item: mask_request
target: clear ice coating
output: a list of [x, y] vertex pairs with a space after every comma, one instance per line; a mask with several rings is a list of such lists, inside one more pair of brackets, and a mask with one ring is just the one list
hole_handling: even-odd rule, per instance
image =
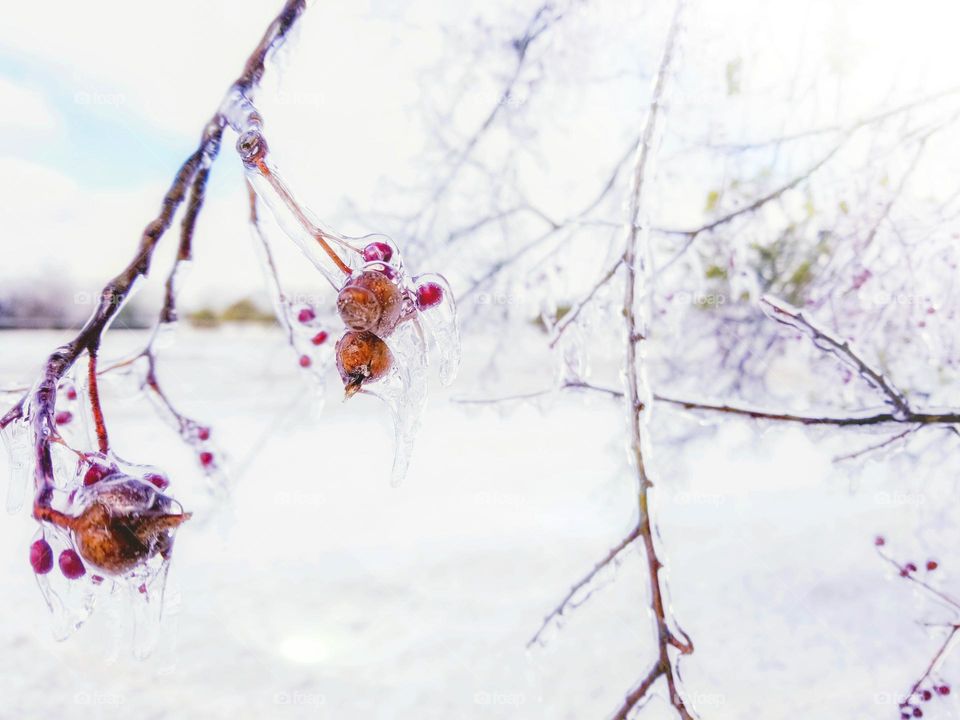
[[868, 366], [851, 346], [848, 341], [841, 342], [802, 314], [800, 310], [781, 300], [770, 295], [764, 295], [761, 299], [760, 305], [763, 312], [772, 319], [796, 330], [810, 339], [816, 348], [831, 355], [863, 381], [883, 395], [888, 404], [892, 407], [893, 415], [900, 420], [908, 420], [909, 406], [905, 398], [888, 381], [885, 377]]
[[[268, 158], [267, 144], [261, 133], [260, 117], [246, 100], [240, 97], [231, 103], [231, 123], [241, 134], [237, 146], [251, 190], [251, 218], [255, 241], [275, 312], [298, 358], [300, 368], [313, 374], [320, 386], [328, 368], [337, 361], [337, 343], [345, 324], [341, 318], [330, 320], [329, 308], [337, 307], [342, 318], [358, 319], [367, 309], [363, 302], [342, 307], [333, 293], [343, 294], [346, 285], [362, 284], [364, 274], [377, 273], [374, 285], [392, 297], [389, 302], [378, 300], [375, 325], [350, 324], [350, 331], [368, 331], [390, 348], [391, 366], [385, 377], [373, 374], [350, 376], [340, 365], [349, 396], [357, 391], [380, 398], [389, 408], [395, 431], [395, 452], [390, 484], [397, 486], [405, 477], [427, 394], [427, 375], [431, 354], [436, 355], [438, 376], [444, 385], [452, 383], [461, 363], [461, 351], [454, 295], [444, 276], [432, 273], [409, 276], [397, 244], [384, 235], [374, 234], [356, 238], [344, 236], [322, 225], [294, 196]], [[258, 213], [258, 200], [268, 208], [276, 225], [294, 242], [324, 278], [316, 295], [302, 301], [285, 292], [271, 247], [268, 225]], [[343, 314], [354, 310], [359, 314], [353, 317]]]
[[169, 484], [167, 477], [156, 467], [125, 462], [111, 452], [75, 453], [70, 476], [57, 478], [56, 488], [41, 512], [45, 523], [33, 540], [47, 543], [54, 560], [53, 567], [34, 567], [39, 588], [53, 616], [53, 634], [62, 641], [80, 628], [93, 612], [95, 604], [124, 594], [134, 600], [130, 605], [134, 653], [141, 657], [148, 655], [159, 639], [165, 586], [176, 528], [189, 517], [175, 500], [162, 492]]
[[33, 446], [31, 432], [27, 421], [14, 421], [0, 432], [0, 436], [7, 451], [10, 470], [6, 498], [6, 508], [8, 513], [16, 513], [22, 509], [33, 474]]

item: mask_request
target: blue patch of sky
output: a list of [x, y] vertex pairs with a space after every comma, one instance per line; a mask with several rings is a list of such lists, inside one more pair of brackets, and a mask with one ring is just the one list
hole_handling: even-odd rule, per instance
[[[122, 94], [104, 86], [94, 90], [78, 87], [63, 66], [43, 62], [0, 47], [0, 76], [19, 86], [40, 93], [58, 117], [59, 131], [55, 133], [8, 132], [0, 137], [0, 155], [20, 158], [58, 170], [85, 187], [110, 189], [168, 180], [182, 161], [195, 148], [196, 138], [182, 136], [159, 127], [147, 117], [126, 103]], [[1, 108], [3, 113], [16, 113], [16, 108]]]

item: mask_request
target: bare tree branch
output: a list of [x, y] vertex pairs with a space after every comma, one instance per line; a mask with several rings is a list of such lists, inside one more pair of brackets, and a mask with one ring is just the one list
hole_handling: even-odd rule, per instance
[[[53, 471], [50, 442], [57, 437], [54, 419], [58, 382], [84, 352], [95, 358], [103, 335], [129, 296], [139, 278], [148, 276], [154, 249], [172, 223], [177, 210], [190, 190], [191, 198], [182, 228], [180, 256], [190, 245], [196, 217], [199, 212], [206, 183], [206, 175], [198, 176], [209, 164], [215, 155], [226, 122], [219, 107], [205, 128], [198, 146], [181, 165], [163, 199], [159, 213], [144, 229], [136, 254], [126, 267], [104, 287], [97, 307], [75, 337], [50, 355], [32, 394], [26, 395], [0, 419], [0, 429], [23, 417], [29, 401], [36, 447], [36, 474], [37, 496], [35, 508], [48, 505], [52, 497]], [[268, 54], [282, 42], [305, 8], [305, 0], [287, 0], [279, 15], [275, 18], [248, 59], [241, 74], [231, 87], [228, 96], [236, 91], [249, 92], [260, 82]], [[162, 316], [173, 309], [172, 300], [169, 307], [165, 301]], [[93, 369], [94, 380], [98, 373]]]
[[694, 650], [691, 642], [679, 643], [671, 630], [661, 572], [663, 565], [656, 550], [654, 524], [650, 514], [650, 491], [654, 483], [647, 466], [645, 414], [649, 411], [641, 396], [647, 391], [638, 347], [648, 333], [646, 313], [639, 310], [636, 294], [638, 283], [643, 282], [646, 290], [653, 272], [648, 241], [648, 229], [642, 226], [642, 210], [654, 139], [661, 110], [664, 90], [674, 52], [683, 3], [678, 0], [668, 32], [651, 100], [638, 148], [629, 203], [629, 210], [623, 263], [626, 269], [626, 279], [623, 309], [626, 331], [625, 376], [625, 395], [630, 419], [629, 428], [632, 460], [637, 474], [638, 488], [639, 535], [643, 542], [647, 563], [651, 610], [657, 625], [658, 662], [655, 667], [633, 692], [629, 694], [617, 717], [626, 717], [634, 706], [641, 701], [660, 674], [666, 679], [670, 702], [681, 720], [692, 720], [692, 715], [678, 689], [677, 676], [669, 651], [670, 647], [680, 648], [683, 655]]
[[574, 603], [574, 598], [581, 589], [589, 584], [602, 570], [615, 561], [618, 555], [635, 541], [640, 535], [641, 527], [637, 526], [619, 543], [610, 550], [581, 580], [574, 584], [556, 607], [546, 615], [540, 627], [527, 644], [528, 648], [540, 642], [544, 633], [554, 619], [563, 615], [568, 609], [578, 607], [580, 603]]

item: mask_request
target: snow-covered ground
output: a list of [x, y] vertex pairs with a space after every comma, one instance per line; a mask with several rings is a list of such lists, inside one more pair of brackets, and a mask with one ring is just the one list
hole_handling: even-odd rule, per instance
[[[162, 644], [147, 661], [133, 658], [122, 606], [98, 608], [88, 625], [66, 642], [56, 643], [26, 555], [35, 528], [25, 510], [0, 522], [0, 561], [5, 612], [0, 617], [0, 718], [444, 718], [600, 719], [608, 716], [651, 663], [653, 643], [640, 549], [628, 553], [615, 573], [604, 575], [593, 596], [547, 636], [546, 646], [527, 651], [525, 643], [568, 587], [629, 531], [635, 516], [634, 481], [625, 463], [621, 406], [604, 398], [560, 397], [544, 412], [530, 404], [478, 408], [450, 403], [450, 396], [479, 395], [468, 363], [463, 384], [431, 395], [409, 476], [398, 489], [388, 485], [392, 437], [383, 407], [367, 397], [340, 403], [334, 387], [321, 415], [278, 332], [188, 332], [164, 357], [160, 370], [185, 412], [210, 422], [234, 473], [231, 499], [215, 514], [200, 510], [177, 536]], [[873, 552], [872, 536], [884, 531], [893, 550], [923, 559], [938, 552], [947, 582], [952, 545], [938, 546], [915, 528], [954, 493], [952, 478], [938, 484], [872, 465], [852, 483], [834, 464], [826, 441], [798, 430], [757, 430], [738, 421], [680, 447], [658, 447], [659, 523], [666, 550], [673, 607], [697, 649], [681, 666], [688, 695], [705, 719], [897, 718], [895, 700], [922, 670], [940, 637], [917, 626], [919, 620], [951, 620], [890, 574]], [[201, 483], [189, 453], [144, 403], [119, 390], [106, 405], [113, 442], [122, 456], [166, 467], [187, 508]], [[26, 379], [63, 334], [0, 333], [0, 379]], [[956, 694], [932, 703], [924, 717], [958, 717]], [[656, 698], [638, 714], [645, 719], [671, 716]], [[960, 665], [951, 659], [941, 671], [948, 681]], [[115, 333], [121, 343], [136, 343], [134, 333]], [[680, 416], [661, 410], [662, 422]], [[871, 439], [849, 440], [851, 450]]]

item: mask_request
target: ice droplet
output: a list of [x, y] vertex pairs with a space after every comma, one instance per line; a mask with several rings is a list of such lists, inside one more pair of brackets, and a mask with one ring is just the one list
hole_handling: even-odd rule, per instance
[[396, 487], [401, 484], [408, 470], [416, 435], [419, 429], [427, 393], [427, 353], [426, 338], [418, 316], [411, 321], [401, 324], [386, 342], [394, 357], [394, 364], [389, 376], [369, 389], [365, 388], [362, 392], [379, 398], [385, 403], [390, 411], [394, 427], [395, 440], [394, 457], [391, 473], [391, 486]]
[[4, 430], [0, 431], [0, 435], [7, 452], [10, 471], [6, 499], [6, 508], [8, 513], [16, 513], [22, 508], [33, 476], [33, 457], [31, 435], [27, 422], [22, 421], [16, 421], [9, 424]]
[[450, 385], [457, 375], [462, 359], [462, 350], [454, 294], [448, 282], [442, 275], [435, 273], [426, 273], [413, 278], [416, 287], [430, 281], [442, 287], [443, 293], [440, 303], [419, 312], [418, 317], [432, 345], [439, 357], [438, 372], [441, 382], [445, 385]]

